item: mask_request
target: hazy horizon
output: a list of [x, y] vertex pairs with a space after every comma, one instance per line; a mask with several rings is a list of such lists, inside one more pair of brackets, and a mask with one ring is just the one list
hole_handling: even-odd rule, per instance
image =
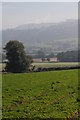
[[[56, 22], [47, 22], [41, 23], [43, 22], [39, 23], [27, 23], [18, 25], [14, 27], [9, 28], [5, 28], [1, 30], [13, 29], [17, 29], [15, 28], [26, 25], [34, 25], [47, 24], [57, 24], [70, 21], [77, 21], [79, 19], [65, 19], [67, 20]], [[3, 28], [3, 27], [2, 26], [2, 28]]]
[[45, 2], [46, 3], [39, 2], [41, 3], [34, 2], [36, 3], [32, 2], [30, 3], [28, 2], [24, 3], [26, 2], [21, 3], [15, 2], [13, 3], [9, 2], [7, 3], [3, 3], [2, 6], [2, 25], [3, 29], [9, 29], [14, 28], [21, 25], [26, 24], [32, 24], [49, 23], [56, 23], [63, 22], [67, 20], [71, 20], [78, 19], [78, 5], [77, 3], [61, 2], [52, 2], [54, 3], [48, 2], [49, 3]]

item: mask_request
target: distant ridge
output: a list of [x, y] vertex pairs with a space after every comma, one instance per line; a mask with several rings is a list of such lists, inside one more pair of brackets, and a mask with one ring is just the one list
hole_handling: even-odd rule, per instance
[[63, 22], [57, 23], [49, 23], [33, 24], [21, 25], [13, 29], [11, 29], [3, 30], [2, 35], [3, 45], [4, 45], [10, 40], [19, 40], [23, 42], [25, 46], [40, 46], [40, 44], [43, 48], [44, 46], [45, 45], [50, 47], [54, 47], [54, 46], [61, 49], [62, 47], [61, 48], [62, 44], [64, 48], [62, 49], [66, 49], [67, 47], [73, 49], [73, 48], [77, 48], [77, 39], [76, 40], [75, 42], [75, 38], [79, 38], [78, 37], [78, 21], [76, 20], [68, 20]]
[[29, 24], [20, 25], [14, 28], [14, 29], [19, 30], [25, 30], [37, 28], [42, 28], [42, 27], [46, 28], [54, 25], [57, 25], [67, 22], [71, 23], [69, 22], [73, 23], [71, 22], [77, 22], [77, 20], [74, 20], [70, 19], [62, 22], [52, 23], [35, 23], [37, 24], [33, 23]]

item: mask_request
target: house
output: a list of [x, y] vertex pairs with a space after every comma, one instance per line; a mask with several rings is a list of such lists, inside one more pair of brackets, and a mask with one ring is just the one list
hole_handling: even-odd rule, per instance
[[57, 58], [56, 57], [54, 58], [49, 58], [49, 61], [48, 61], [47, 57], [46, 59], [45, 57], [43, 61], [42, 58], [37, 58], [33, 59], [33, 62], [53, 62], [57, 62]]
[[57, 62], [57, 58], [55, 56], [54, 58], [50, 58], [50, 62]]
[[42, 62], [42, 59], [40, 58], [35, 58], [34, 57], [33, 62]]

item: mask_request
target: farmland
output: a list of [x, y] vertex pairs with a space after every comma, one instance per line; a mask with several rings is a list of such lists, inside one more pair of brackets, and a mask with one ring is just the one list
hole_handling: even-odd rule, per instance
[[[35, 70], [37, 70], [39, 67], [44, 68], [53, 68], [64, 67], [62, 68], [67, 67], [74, 67], [79, 66], [79, 62], [35, 62], [37, 63], [34, 62], [30, 65], [35, 66]], [[4, 69], [6, 65], [5, 63], [1, 64], [0, 65], [0, 71]]]
[[44, 62], [40, 62], [42, 63], [33, 63], [31, 64], [36, 66], [36, 68], [40, 67], [43, 68], [56, 67], [67, 67], [78, 66], [80, 64], [77, 62], [46, 62], [48, 63]]
[[78, 104], [77, 100], [78, 96], [78, 71], [77, 69], [75, 70], [68, 70], [43, 72], [28, 73], [18, 74], [3, 74], [2, 91], [2, 98], [3, 114], [3, 118], [70, 118], [74, 116], [76, 112], [77, 114], [78, 112]]

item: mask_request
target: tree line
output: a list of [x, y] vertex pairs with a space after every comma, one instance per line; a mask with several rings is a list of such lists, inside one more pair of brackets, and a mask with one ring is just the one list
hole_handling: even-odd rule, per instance
[[[23, 43], [16, 40], [12, 40], [10, 41], [5, 45], [4, 49], [6, 53], [6, 58], [8, 61], [6, 64], [5, 71], [7, 72], [18, 73], [25, 72], [29, 71], [30, 66], [33, 61], [32, 57], [28, 55], [26, 55], [26, 52], [25, 52]], [[52, 57], [57, 57], [58, 61], [63, 62], [77, 62], [79, 61], [80, 63], [80, 51], [68, 51], [66, 52], [61, 52], [56, 55], [53, 54], [55, 53], [51, 53], [51, 54], [47, 56], [48, 63], [49, 62], [49, 58]], [[40, 58], [38, 57], [42, 58], [43, 62], [46, 56], [44, 53], [45, 52], [39, 51], [38, 50], [38, 55], [37, 53], [36, 58]], [[2, 59], [5, 58], [4, 53], [2, 56]]]
[[57, 54], [57, 59], [61, 62], [80, 62], [80, 51], [68, 51], [66, 52], [62, 52]]

